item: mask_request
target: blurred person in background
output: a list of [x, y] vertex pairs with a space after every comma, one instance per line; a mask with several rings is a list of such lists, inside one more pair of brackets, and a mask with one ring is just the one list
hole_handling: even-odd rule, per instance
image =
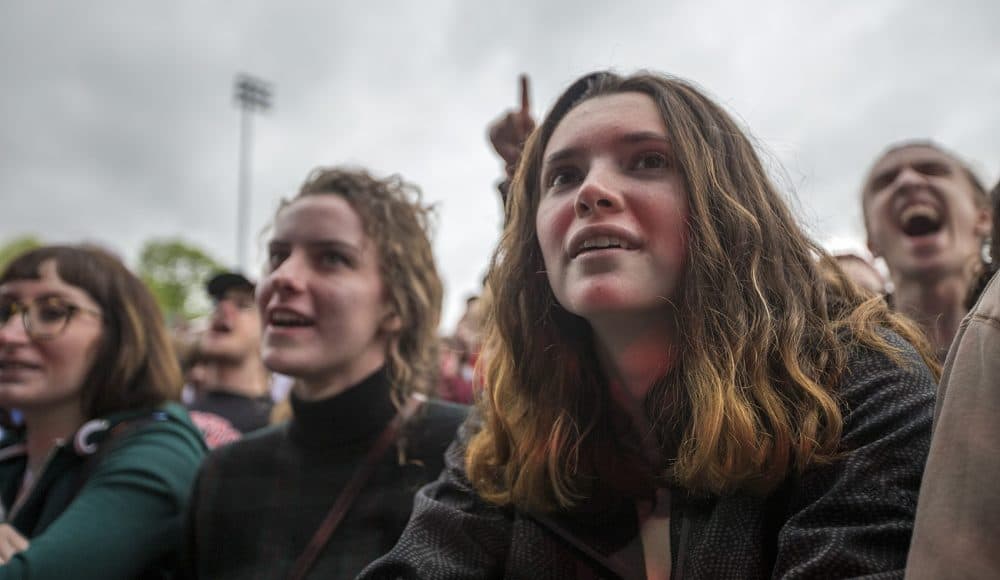
[[439, 394], [442, 399], [463, 404], [471, 404], [478, 388], [475, 370], [481, 346], [483, 317], [483, 304], [480, 296], [470, 296], [466, 301], [466, 309], [456, 326], [453, 336], [443, 340], [441, 346], [441, 373]]
[[840, 253], [833, 256], [836, 261], [847, 276], [861, 287], [877, 295], [882, 295], [886, 294], [886, 288], [885, 281], [878, 269], [867, 259], [854, 253]]
[[979, 275], [978, 267], [983, 246], [990, 233], [991, 214], [985, 189], [966, 163], [931, 141], [908, 141], [891, 146], [877, 158], [867, 175], [862, 190], [862, 203], [869, 248], [873, 255], [884, 259], [892, 281], [893, 291], [889, 301], [895, 310], [915, 320], [927, 335], [940, 359], [944, 359], [960, 322], [968, 311], [966, 300], [971, 287]]
[[419, 190], [395, 176], [379, 180], [361, 169], [321, 168], [311, 173], [295, 198], [282, 204], [275, 216], [265, 271], [256, 297], [263, 320], [263, 359], [268, 369], [292, 377], [291, 419], [212, 452], [199, 475], [189, 516], [190, 573], [194, 577], [215, 580], [234, 578], [350, 578], [394, 545], [410, 514], [415, 490], [438, 476], [443, 464], [443, 453], [467, 412], [463, 406], [425, 399], [437, 384], [437, 331], [443, 291], [429, 243], [429, 209], [422, 204]]
[[182, 379], [160, 311], [149, 291], [116, 257], [90, 246], [50, 246], [30, 251], [13, 260], [0, 276], [0, 408], [21, 410], [23, 427], [5, 435], [0, 448], [0, 494], [4, 522], [0, 527], [0, 579], [119, 579], [167, 577], [174, 565], [181, 538], [181, 518], [205, 444], [178, 400]]
[[192, 371], [202, 369], [204, 376], [197, 376], [201, 384], [194, 399], [189, 405], [190, 410], [217, 415], [227, 420], [239, 431], [245, 434], [268, 425], [273, 404], [270, 387], [270, 374], [261, 360], [261, 317], [254, 300], [255, 284], [238, 272], [221, 272], [211, 277], [206, 284], [206, 289], [213, 301], [214, 308], [207, 327], [198, 340]]
[[[203, 387], [207, 384], [212, 384], [215, 369], [215, 365], [206, 360], [201, 354], [198, 345], [199, 334], [187, 331], [177, 332], [176, 327], [173, 332], [173, 344], [178, 360], [184, 382], [181, 398], [181, 403], [188, 407], [201, 395]], [[192, 421], [201, 431], [207, 445], [211, 449], [238, 440], [243, 434], [233, 426], [229, 420], [214, 413], [189, 409], [189, 415]]]

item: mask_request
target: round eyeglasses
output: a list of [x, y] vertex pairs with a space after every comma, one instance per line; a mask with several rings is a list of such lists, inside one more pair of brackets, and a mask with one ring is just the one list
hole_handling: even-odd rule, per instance
[[12, 301], [0, 301], [0, 329], [4, 326], [15, 316], [20, 313], [25, 331], [30, 338], [37, 340], [47, 340], [55, 338], [63, 333], [71, 320], [77, 313], [86, 313], [99, 317], [103, 315], [97, 310], [73, 304], [61, 298], [49, 296], [38, 298], [28, 304]]

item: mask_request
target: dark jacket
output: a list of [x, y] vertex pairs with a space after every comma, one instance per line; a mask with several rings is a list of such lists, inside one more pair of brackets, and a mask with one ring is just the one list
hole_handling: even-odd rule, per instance
[[[188, 576], [209, 580], [285, 578], [340, 493], [396, 411], [390, 399], [391, 383], [383, 370], [332, 398], [307, 403], [292, 395], [293, 419], [288, 423], [255, 432], [240, 441], [214, 450], [199, 473], [189, 515], [186, 565]], [[420, 487], [435, 479], [443, 468], [443, 455], [466, 414], [466, 407], [437, 401], [426, 402], [402, 430], [400, 442], [405, 458], [391, 446], [311, 569], [310, 578], [350, 578], [395, 544], [411, 513], [413, 496]]]
[[[812, 467], [799, 477], [789, 477], [779, 489], [765, 498], [739, 492], [723, 497], [694, 498], [679, 489], [672, 490], [670, 531], [672, 579], [902, 577], [911, 533], [918, 488], [928, 448], [935, 387], [933, 377], [911, 346], [893, 333], [889, 342], [903, 349], [904, 365], [899, 366], [880, 353], [858, 348], [851, 356], [848, 373], [839, 388], [845, 420], [842, 442], [843, 456], [832, 464]], [[365, 570], [361, 579], [399, 578], [433, 580], [475, 578], [573, 579], [635, 577], [643, 572], [641, 545], [637, 562], [615, 557], [636, 538], [638, 527], [634, 507], [603, 510], [589, 509], [541, 517], [487, 504], [478, 497], [463, 473], [463, 446], [459, 443], [448, 450], [446, 474], [417, 494], [412, 520], [394, 550]]]
[[[197, 468], [207, 449], [199, 433], [179, 404], [169, 403], [156, 410], [130, 411], [105, 417], [106, 423], [88, 422], [73, 439], [55, 448], [24, 503], [6, 520], [30, 541], [30, 547], [0, 567], [0, 580], [27, 578], [36, 580], [161, 578], [173, 569], [182, 537], [182, 518]], [[4, 441], [0, 453], [0, 490], [5, 514], [9, 516], [26, 467], [26, 456], [20, 435]]]

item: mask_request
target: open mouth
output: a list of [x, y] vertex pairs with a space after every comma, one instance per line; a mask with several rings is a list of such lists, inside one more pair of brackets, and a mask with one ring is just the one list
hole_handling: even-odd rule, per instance
[[225, 323], [221, 321], [216, 321], [210, 327], [212, 332], [219, 333], [223, 333], [223, 334], [231, 332], [232, 329]]
[[275, 311], [268, 316], [268, 324], [275, 327], [286, 328], [305, 327], [314, 325], [312, 320], [306, 317], [290, 311]]
[[624, 249], [626, 250], [633, 249], [626, 240], [613, 236], [599, 236], [585, 240], [576, 253], [574, 257], [593, 251], [608, 249]]
[[935, 207], [925, 204], [914, 204], [903, 209], [899, 217], [900, 226], [903, 233], [909, 236], [914, 237], [930, 235], [936, 233], [942, 229], [943, 225], [943, 217], [939, 211]]
[[32, 370], [38, 370], [42, 367], [38, 365], [17, 361], [8, 361], [0, 360], [0, 372], [7, 371]]

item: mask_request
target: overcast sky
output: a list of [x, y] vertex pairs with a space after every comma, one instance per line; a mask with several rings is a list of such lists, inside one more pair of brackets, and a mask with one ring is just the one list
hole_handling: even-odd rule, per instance
[[818, 238], [839, 245], [862, 238], [857, 193], [864, 171], [886, 144], [899, 139], [929, 136], [965, 156], [985, 181], [995, 183], [1000, 166], [1000, 1], [984, 0], [749, 1], [493, 1], [138, 2], [0, 1], [0, 240], [31, 233], [47, 241], [98, 241], [133, 261], [143, 241], [156, 237], [180, 237], [201, 246], [225, 262], [235, 263], [239, 113], [233, 104], [233, 76], [244, 71], [274, 83], [274, 110], [256, 118], [251, 232], [259, 232], [272, 217], [278, 198], [292, 194], [312, 167], [344, 163], [367, 166], [379, 174], [398, 173], [419, 185], [440, 210], [434, 246], [446, 284], [446, 327], [457, 319], [466, 295], [477, 290], [500, 226], [500, 206], [493, 186], [502, 168], [485, 137], [486, 123], [517, 102], [517, 74], [530, 74], [534, 109], [541, 113], [577, 75], [604, 67], [627, 73], [645, 67], [695, 80], [746, 123], [783, 180], [803, 221]]

